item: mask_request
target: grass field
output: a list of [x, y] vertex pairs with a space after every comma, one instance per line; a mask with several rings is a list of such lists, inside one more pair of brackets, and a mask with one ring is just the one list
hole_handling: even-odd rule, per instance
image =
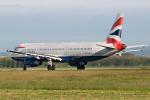
[[[150, 69], [150, 66], [100, 66], [96, 67], [90, 66], [86, 66], [85, 70], [95, 70], [110, 69]], [[67, 67], [63, 66], [65, 67], [56, 67], [55, 71], [56, 69], [57, 71], [64, 70], [62, 71], [66, 70], [77, 70], [77, 68], [75, 67], [70, 67], [72, 66]], [[48, 69], [44, 66], [41, 66], [37, 67], [27, 67], [27, 70], [46, 70]], [[15, 70], [22, 70], [21, 66], [20, 68], [10, 68], [2, 67], [1, 69], [0, 67], [0, 71], [5, 71], [12, 70], [10, 71]]]
[[107, 70], [109, 69], [95, 70], [87, 70], [83, 71], [71, 70], [64, 70], [48, 71], [44, 69], [45, 70], [30, 70], [30, 69], [26, 71], [16, 70], [4, 70], [0, 71], [0, 100], [6, 100], [4, 99], [13, 100], [30, 100], [28, 99], [37, 100], [46, 99], [61, 100], [69, 100], [67, 99], [73, 100], [71, 99], [78, 100], [114, 100], [130, 100], [128, 99], [137, 100], [149, 100], [150, 98], [150, 70], [134, 69], [119, 69]]

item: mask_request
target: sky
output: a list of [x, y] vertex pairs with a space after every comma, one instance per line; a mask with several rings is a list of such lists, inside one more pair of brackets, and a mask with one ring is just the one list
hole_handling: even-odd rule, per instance
[[150, 38], [149, 40], [150, 34], [149, 32], [150, 28], [150, 0], [0, 0], [0, 52], [4, 52], [8, 49], [14, 49], [18, 44], [27, 43], [34, 43], [65, 42], [97, 42], [105, 40], [118, 13], [122, 12], [125, 14], [124, 18], [121, 42], [130, 45], [150, 44]]

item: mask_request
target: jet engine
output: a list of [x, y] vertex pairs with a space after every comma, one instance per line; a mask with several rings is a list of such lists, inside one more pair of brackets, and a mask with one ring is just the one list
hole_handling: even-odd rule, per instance
[[39, 60], [33, 57], [28, 57], [24, 59], [24, 65], [31, 66], [32, 67], [36, 67], [40, 65], [42, 65], [42, 61]]
[[76, 66], [80, 63], [72, 62], [68, 64], [71, 66]]
[[79, 62], [81, 63], [77, 62], [72, 62], [68, 64], [71, 66], [78, 66], [80, 64], [87, 65], [87, 62]]

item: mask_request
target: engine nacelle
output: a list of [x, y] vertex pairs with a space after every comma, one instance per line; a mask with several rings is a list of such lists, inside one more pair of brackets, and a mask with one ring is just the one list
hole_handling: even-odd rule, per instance
[[124, 44], [120, 43], [116, 43], [115, 46], [116, 49], [119, 50], [124, 50], [127, 46]]
[[71, 66], [76, 66], [80, 63], [73, 62], [68, 64]]
[[24, 59], [24, 65], [27, 65], [32, 67], [36, 67], [40, 65], [42, 65], [42, 61], [39, 60], [33, 57], [28, 57]]
[[[77, 62], [72, 62], [68, 64], [71, 66], [77, 66], [81, 63]], [[87, 62], [83, 62], [80, 64], [87, 65]]]

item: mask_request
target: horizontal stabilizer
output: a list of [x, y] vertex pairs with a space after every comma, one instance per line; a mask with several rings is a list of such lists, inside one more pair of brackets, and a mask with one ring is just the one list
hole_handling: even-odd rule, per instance
[[145, 45], [139, 45], [131, 46], [127, 46], [126, 50], [127, 49], [140, 47], [147, 47], [149, 45], [147, 44]]

